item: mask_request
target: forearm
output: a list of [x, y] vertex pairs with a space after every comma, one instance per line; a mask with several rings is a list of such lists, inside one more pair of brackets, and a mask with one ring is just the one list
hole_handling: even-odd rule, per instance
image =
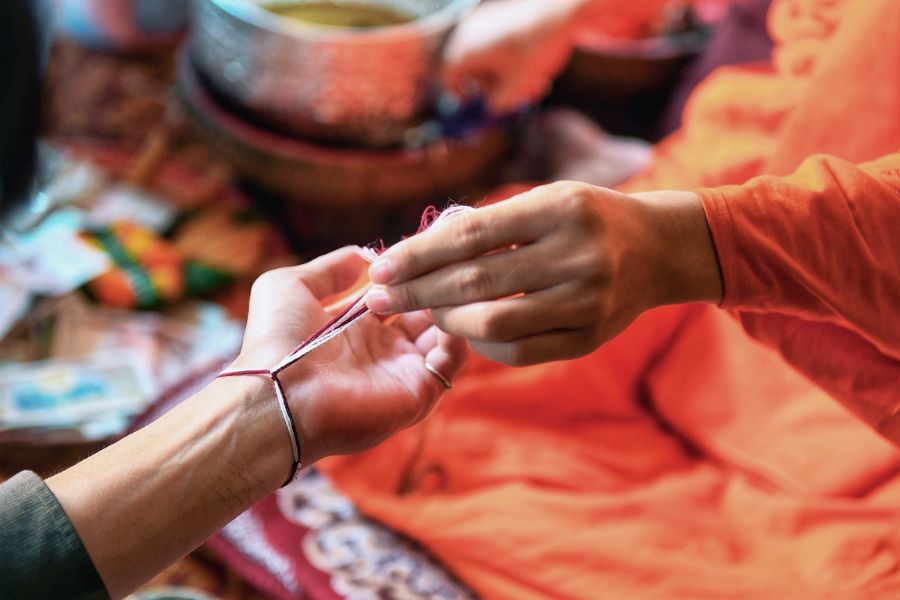
[[[315, 356], [279, 371], [277, 379], [284, 392], [283, 405], [277, 401], [270, 371], [261, 376], [236, 374], [270, 368], [333, 318], [321, 307], [324, 300], [353, 290], [366, 265], [357, 248], [347, 247], [300, 266], [277, 269], [261, 276], [253, 285], [241, 356], [232, 366], [231, 377], [218, 380], [152, 424], [46, 482], [69, 517], [112, 597], [121, 597], [203, 542], [206, 538], [281, 485], [296, 467], [290, 431], [295, 428], [304, 465], [331, 454], [357, 452], [367, 449], [427, 415], [444, 389], [426, 365], [450, 379], [459, 371], [467, 353], [464, 342], [438, 334], [426, 314], [414, 315], [389, 326], [376, 319], [359, 319], [354, 326], [315, 350]], [[294, 418], [289, 430], [282, 410]]]
[[269, 384], [265, 379], [244, 378], [217, 381], [156, 422], [47, 481], [73, 523], [112, 597], [122, 597], [176, 560], [200, 545], [206, 538], [280, 485], [291, 466], [290, 445]]

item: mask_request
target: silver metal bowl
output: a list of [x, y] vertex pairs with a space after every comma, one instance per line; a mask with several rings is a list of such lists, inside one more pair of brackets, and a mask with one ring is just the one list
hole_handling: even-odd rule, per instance
[[281, 4], [284, 0], [194, 0], [192, 54], [196, 66], [216, 91], [269, 123], [309, 139], [375, 146], [397, 144], [407, 129], [416, 123], [433, 99], [442, 48], [453, 27], [480, 0], [351, 0], [386, 7], [417, 17], [401, 25], [364, 29], [350, 29], [303, 23], [265, 10], [265, 4]]

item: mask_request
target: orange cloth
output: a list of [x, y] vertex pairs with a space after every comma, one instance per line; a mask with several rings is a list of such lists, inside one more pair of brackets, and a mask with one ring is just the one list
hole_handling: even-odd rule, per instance
[[778, 348], [785, 359], [899, 445], [900, 442], [900, 304], [900, 153], [859, 168], [835, 158], [813, 157], [790, 178], [761, 177], [743, 185], [701, 192], [721, 265], [725, 292], [723, 306], [736, 309], [750, 334]]
[[[514, 370], [476, 360], [430, 420], [363, 455], [329, 460], [322, 469], [370, 515], [419, 541], [485, 598], [898, 598], [900, 589], [900, 452], [844, 408], [839, 401], [898, 441], [892, 418], [900, 401], [900, 228], [900, 156], [888, 156], [900, 148], [900, 4], [894, 0], [775, 0], [770, 25], [777, 42], [774, 67], [727, 68], [713, 75], [697, 92], [687, 110], [684, 129], [659, 146], [654, 166], [627, 189], [716, 187], [701, 191], [725, 279], [725, 311], [707, 306], [668, 307], [644, 314], [623, 334], [586, 359]], [[747, 179], [765, 174], [786, 175], [818, 150], [840, 158], [811, 158], [792, 177]], [[862, 168], [852, 164], [887, 156]]]

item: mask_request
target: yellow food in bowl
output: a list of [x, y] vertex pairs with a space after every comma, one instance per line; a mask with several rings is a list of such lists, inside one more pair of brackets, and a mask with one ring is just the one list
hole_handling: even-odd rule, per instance
[[270, 4], [264, 6], [267, 10], [281, 16], [308, 23], [349, 28], [369, 28], [389, 26], [402, 24], [414, 20], [416, 16], [401, 12], [390, 7], [361, 3], [307, 2], [286, 2]]

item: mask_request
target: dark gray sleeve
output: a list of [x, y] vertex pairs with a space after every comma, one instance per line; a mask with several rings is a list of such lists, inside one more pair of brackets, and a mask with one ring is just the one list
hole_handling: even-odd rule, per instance
[[0, 598], [19, 599], [42, 598], [105, 599], [108, 595], [100, 577], [78, 535], [55, 496], [38, 476], [30, 472], [22, 472], [0, 486]]

